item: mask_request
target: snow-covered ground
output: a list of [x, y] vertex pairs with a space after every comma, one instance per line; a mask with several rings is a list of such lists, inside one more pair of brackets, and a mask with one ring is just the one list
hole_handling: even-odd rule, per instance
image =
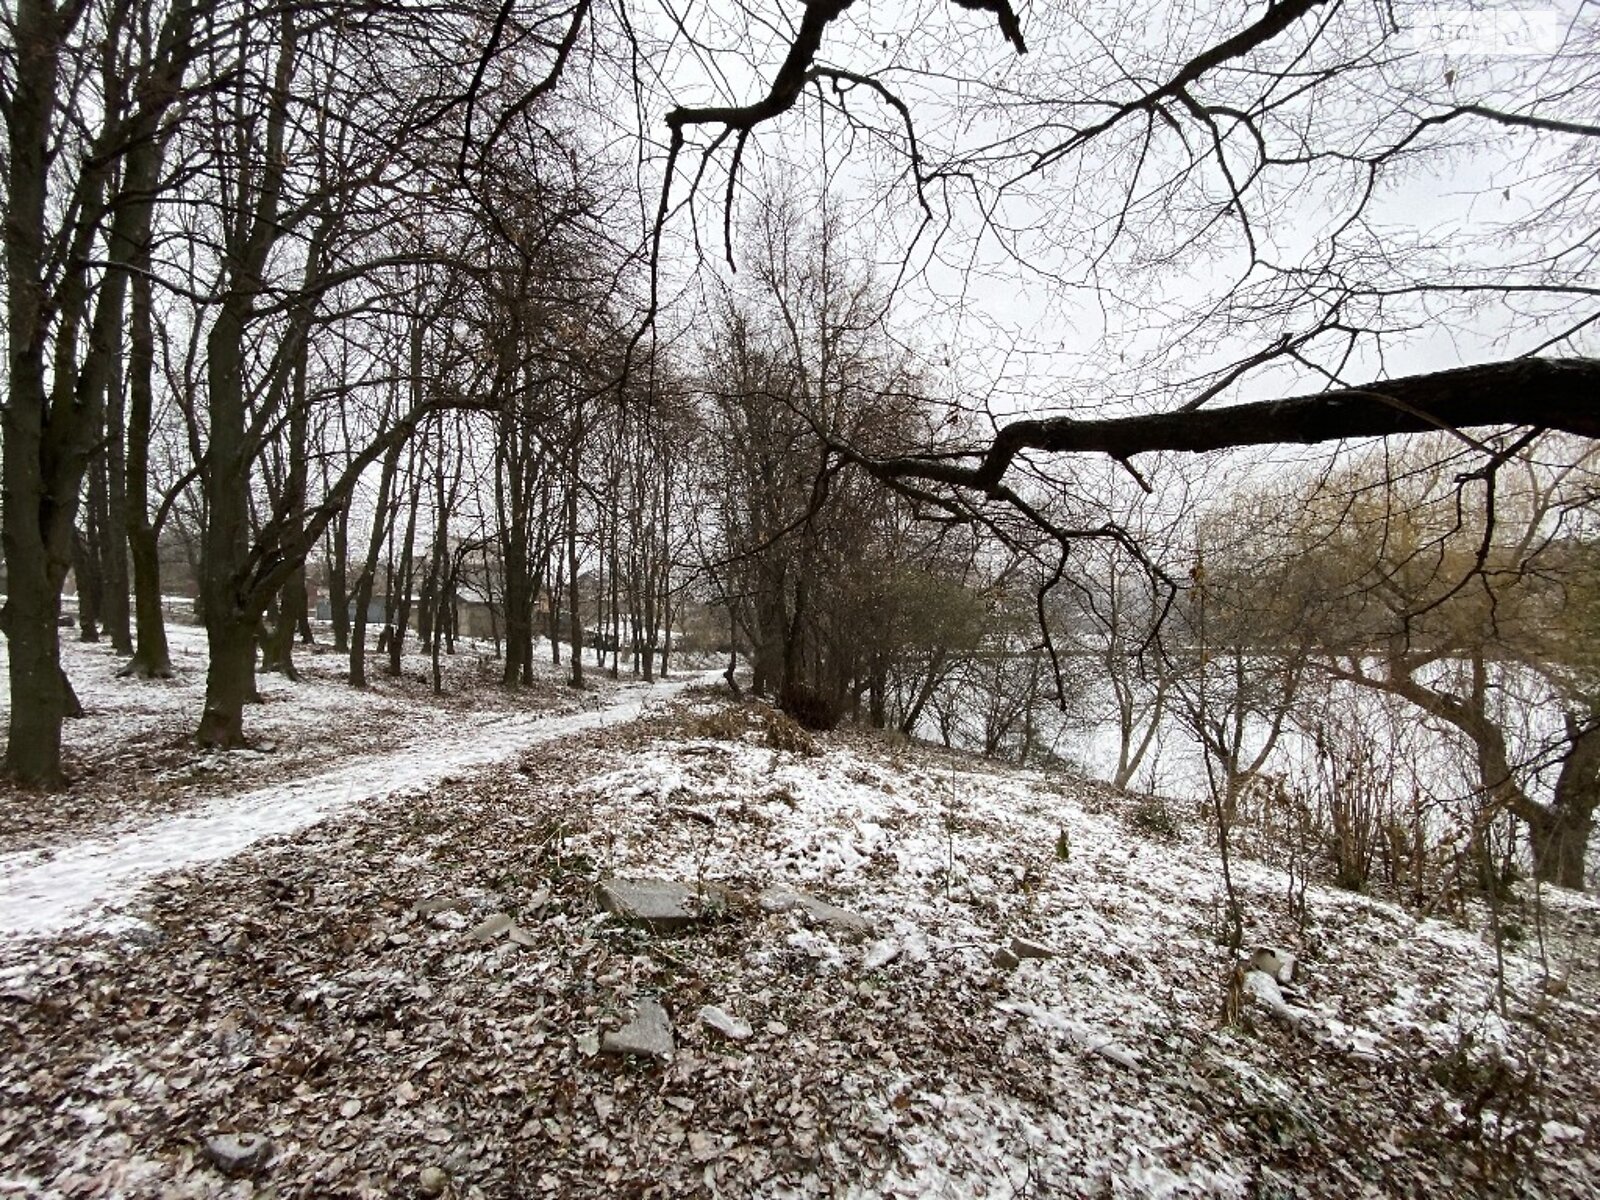
[[607, 704], [567, 715], [485, 713], [457, 716], [448, 726], [386, 753], [362, 755], [332, 770], [208, 801], [195, 811], [151, 821], [110, 836], [85, 838], [68, 846], [0, 855], [0, 937], [51, 934], [73, 928], [117, 925], [114, 913], [141, 885], [162, 872], [226, 858], [267, 837], [292, 833], [357, 804], [369, 804], [400, 791], [423, 791], [449, 775], [510, 758], [530, 745], [637, 718], [649, 705], [664, 702], [688, 681], [648, 686], [637, 684], [616, 690]]
[[[10, 817], [0, 829], [0, 853], [67, 845], [83, 837], [139, 828], [158, 816], [183, 814], [213, 801], [331, 771], [350, 761], [460, 737], [480, 722], [583, 710], [609, 697], [614, 687], [604, 674], [590, 669], [590, 690], [579, 694], [564, 686], [564, 670], [551, 664], [547, 644], [536, 645], [534, 685], [509, 691], [498, 686], [501, 665], [488, 645], [462, 640], [456, 654], [442, 656], [443, 696], [432, 694], [430, 661], [419, 653], [406, 654], [399, 678], [387, 675], [387, 658], [368, 651], [368, 687], [354, 690], [347, 683], [348, 659], [325, 644], [297, 649], [299, 683], [271, 673], [257, 676], [263, 703], [246, 708], [245, 731], [250, 750], [223, 754], [199, 750], [192, 739], [203, 704], [206, 664], [205, 630], [192, 625], [168, 624], [174, 678], [136, 682], [118, 677], [124, 662], [106, 642], [84, 644], [69, 636], [62, 641], [63, 663], [87, 714], [64, 725], [64, 761], [72, 785], [48, 798], [26, 796], [0, 784], [0, 798]], [[9, 715], [5, 641], [0, 638], [0, 726]]]
[[[630, 712], [639, 688], [600, 713], [541, 718], [450, 709], [455, 728], [279, 788], [250, 787], [153, 826], [54, 852], [68, 866], [145, 847], [177, 871], [110, 882], [130, 925], [108, 927], [66, 886], [43, 935], [0, 944], [0, 1196], [306, 1195], [886, 1197], [1595, 1195], [1600, 1172], [1600, 904], [1565, 893], [1507, 901], [1497, 920], [1516, 929], [1499, 964], [1481, 906], [1460, 922], [1423, 919], [1380, 901], [1313, 885], [1293, 913], [1282, 872], [1238, 862], [1249, 940], [1297, 959], [1292, 983], [1248, 973], [1219, 943], [1218, 869], [1203, 839], [1149, 840], [1130, 819], [1129, 800], [1066, 774], [1015, 771], [921, 746], [846, 731], [809, 741], [759, 705], [735, 706], [690, 688], [671, 711]], [[594, 884], [613, 876], [721, 883], [714, 918], [683, 934], [651, 935], [599, 910]], [[664, 1006], [677, 1042], [670, 1062], [616, 1059], [594, 1051], [648, 997]], [[872, 921], [862, 938], [753, 901], [766, 887], [800, 888]], [[236, 1132], [268, 1141], [266, 1161], [230, 1179], [213, 1164], [207, 1141]], [[711, 1004], [749, 1024], [749, 1038], [726, 1041], [697, 1018]], [[1019, 937], [1051, 955], [1012, 963], [995, 953]], [[48, 892], [51, 863], [32, 858], [23, 869]]]

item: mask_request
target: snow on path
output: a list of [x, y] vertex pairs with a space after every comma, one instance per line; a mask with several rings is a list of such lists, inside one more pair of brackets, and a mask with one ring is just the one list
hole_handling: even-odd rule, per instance
[[211, 801], [193, 813], [162, 819], [120, 835], [91, 839], [54, 851], [33, 850], [0, 856], [0, 939], [49, 936], [80, 926], [118, 924], [117, 909], [151, 878], [177, 868], [228, 858], [267, 837], [295, 832], [355, 804], [431, 784], [452, 773], [505, 760], [529, 746], [638, 718], [651, 704], [673, 697], [698, 676], [663, 684], [625, 686], [615, 700], [601, 708], [555, 717], [532, 714], [497, 715], [479, 720], [465, 719], [394, 752], [360, 758], [322, 774]]

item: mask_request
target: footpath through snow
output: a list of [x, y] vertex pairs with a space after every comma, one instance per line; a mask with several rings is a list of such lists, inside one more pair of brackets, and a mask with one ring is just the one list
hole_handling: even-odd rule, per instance
[[211, 801], [195, 812], [159, 820], [115, 836], [85, 840], [64, 849], [33, 850], [0, 856], [0, 937], [43, 937], [82, 927], [113, 927], [129, 920], [117, 912], [143, 884], [163, 872], [231, 857], [264, 838], [293, 833], [357, 804], [432, 785], [452, 774], [509, 759], [527, 747], [638, 718], [649, 708], [673, 697], [696, 677], [661, 684], [624, 686], [609, 702], [593, 710], [557, 716], [536, 714], [450, 715], [451, 727], [418, 739], [396, 752], [365, 756], [324, 773]]
[[[1191, 805], [1117, 794], [1064, 771], [1023, 771], [856, 729], [812, 737], [769, 708], [667, 685], [625, 687], [601, 708], [571, 713], [472, 711], [499, 696], [469, 662], [446, 707], [410, 706], [398, 727], [376, 706], [406, 699], [402, 688], [348, 705], [330, 684], [322, 708], [267, 704], [281, 748], [246, 762], [257, 774], [173, 812], [0, 858], [0, 1197], [238, 1200], [307, 1195], [501, 1197], [717, 1196], [766, 1200], [1013, 1200], [1021, 1196], [1318, 1200], [1485, 1195], [1594, 1200], [1600, 1178], [1600, 901], [1521, 885], [1492, 913], [1473, 900], [1442, 921], [1317, 883], [1293, 889], [1278, 845], [1232, 863], [1248, 934], [1240, 956], [1221, 946], [1218, 862]], [[707, 898], [669, 925], [631, 919], [606, 897], [675, 889]], [[100, 709], [109, 716], [185, 694], [101, 677]], [[340, 741], [341, 760], [308, 759], [292, 740], [304, 728]], [[123, 788], [102, 757], [85, 757], [84, 791]], [[139, 935], [84, 936], [134, 920]], [[573, 701], [555, 681], [534, 701]]]

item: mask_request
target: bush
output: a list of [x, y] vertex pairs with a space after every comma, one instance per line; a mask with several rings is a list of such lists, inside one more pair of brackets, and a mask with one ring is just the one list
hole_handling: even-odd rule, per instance
[[727, 741], [740, 741], [753, 725], [744, 709], [738, 706], [728, 706], [697, 717], [688, 725], [688, 731], [693, 737]]
[[798, 722], [781, 712], [773, 712], [767, 721], [765, 735], [767, 745], [777, 750], [810, 756], [818, 753], [819, 749], [815, 740]]
[[1175, 841], [1181, 836], [1181, 827], [1177, 816], [1164, 798], [1154, 795], [1146, 795], [1141, 797], [1127, 815], [1128, 824], [1146, 835], [1164, 841]]
[[829, 731], [836, 727], [842, 715], [842, 706], [837, 699], [826, 695], [806, 685], [791, 683], [784, 688], [780, 698], [780, 709], [806, 729], [817, 731]]

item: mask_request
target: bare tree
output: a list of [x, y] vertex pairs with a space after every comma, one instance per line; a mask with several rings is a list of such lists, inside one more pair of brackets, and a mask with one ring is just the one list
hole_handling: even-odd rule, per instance
[[60, 725], [68, 704], [56, 628], [62, 584], [71, 566], [74, 522], [84, 473], [105, 425], [105, 402], [119, 363], [129, 267], [148, 234], [153, 173], [141, 158], [185, 94], [204, 9], [182, 0], [159, 9], [23, 0], [4, 16], [11, 44], [0, 80], [0, 110], [7, 132], [4, 202], [8, 397], [0, 416], [5, 495], [3, 539], [9, 589], [2, 622], [10, 645], [11, 712], [5, 768], [24, 784], [51, 785], [60, 781]]

